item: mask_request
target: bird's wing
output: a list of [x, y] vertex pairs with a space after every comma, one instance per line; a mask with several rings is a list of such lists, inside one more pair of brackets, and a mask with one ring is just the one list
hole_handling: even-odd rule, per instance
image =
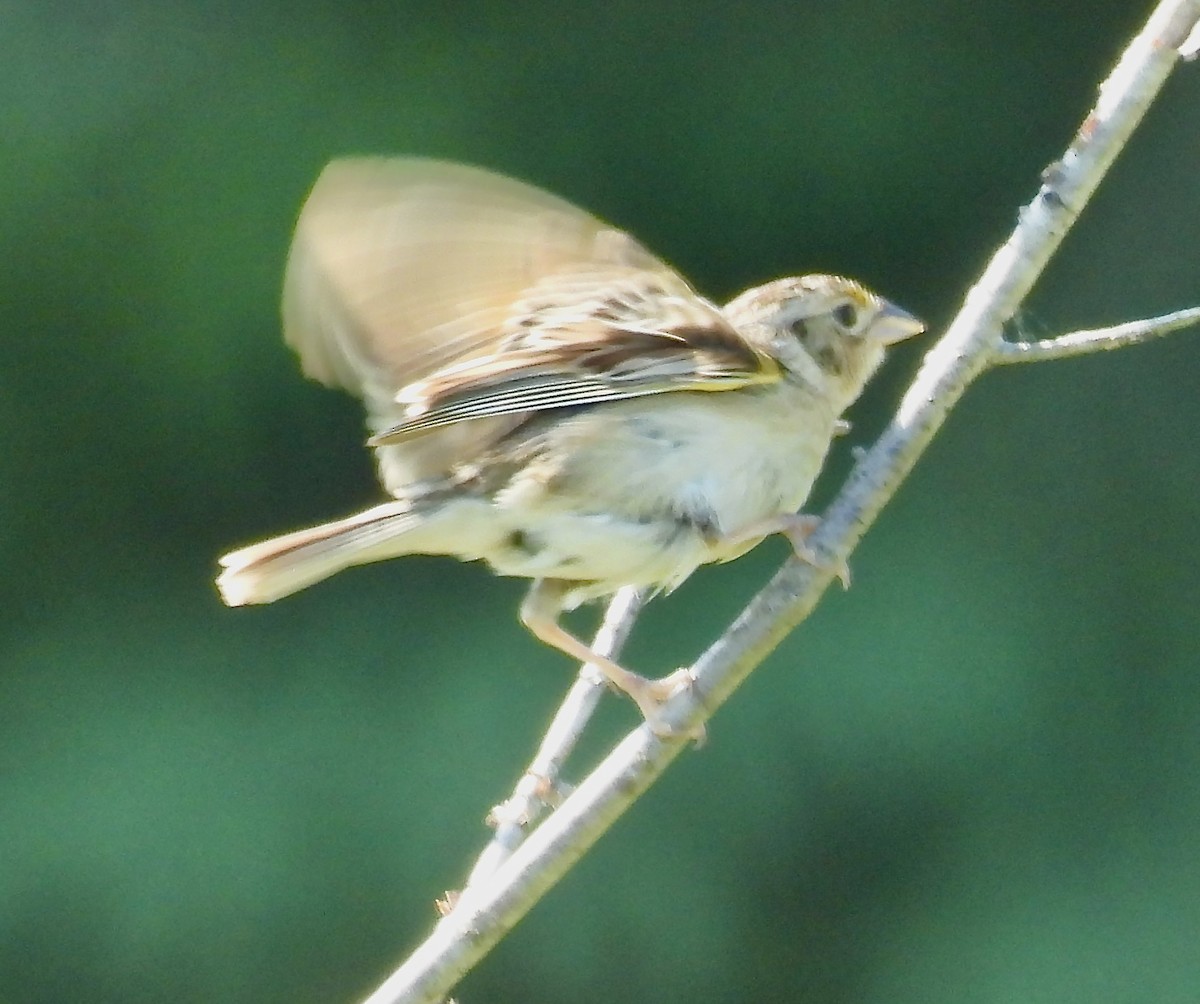
[[[298, 352], [305, 374], [363, 397], [376, 444], [438, 429], [419, 446], [402, 443], [380, 450], [389, 487], [437, 471], [439, 452], [461, 457], [484, 447], [530, 412], [677, 390], [723, 389], [775, 378], [777, 369], [769, 358], [746, 342], [717, 307], [697, 295], [679, 274], [628, 236], [564, 200], [521, 182], [465, 165], [415, 158], [358, 158], [334, 161], [321, 173], [300, 214], [285, 274], [282, 311], [285, 340]], [[444, 427], [478, 419], [453, 431]]]
[[375, 437], [374, 443], [395, 442], [414, 434], [462, 421], [570, 407], [678, 391], [718, 391], [777, 379], [779, 369], [772, 359], [746, 341], [716, 307], [696, 295], [679, 276], [617, 268], [580, 275], [567, 272], [547, 277], [505, 322], [493, 353], [449, 365], [403, 388], [396, 400], [405, 407], [404, 419]]

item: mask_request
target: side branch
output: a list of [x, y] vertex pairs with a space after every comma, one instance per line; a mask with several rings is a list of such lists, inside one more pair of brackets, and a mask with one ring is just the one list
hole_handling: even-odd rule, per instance
[[[576, 680], [555, 715], [538, 750], [509, 798], [491, 810], [487, 821], [495, 828], [493, 838], [481, 854], [464, 885], [459, 899], [452, 905], [456, 908], [469, 906], [470, 900], [525, 839], [528, 831], [537, 821], [545, 808], [562, 798], [560, 777], [564, 763], [574, 749], [600, 698], [606, 689], [603, 677], [589, 664], [582, 667]], [[626, 587], [615, 596], [593, 641], [592, 650], [615, 659], [630, 634], [644, 598], [636, 588]]]
[[1114, 349], [1151, 340], [1200, 322], [1200, 306], [1100, 329], [1082, 330], [1053, 338], [1029, 342], [1003, 340], [997, 347], [993, 362], [997, 364], [1036, 362], [1075, 356]]

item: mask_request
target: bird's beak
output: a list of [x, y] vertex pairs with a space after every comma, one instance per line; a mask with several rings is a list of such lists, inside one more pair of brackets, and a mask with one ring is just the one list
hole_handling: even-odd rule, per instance
[[871, 337], [877, 339], [885, 345], [891, 345], [923, 332], [926, 326], [921, 320], [894, 304], [886, 302], [873, 321], [870, 330]]

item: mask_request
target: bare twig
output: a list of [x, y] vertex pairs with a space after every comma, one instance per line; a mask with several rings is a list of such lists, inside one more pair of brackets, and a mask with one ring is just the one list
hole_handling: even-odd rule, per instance
[[993, 362], [999, 364], [1038, 362], [1110, 350], [1154, 339], [1200, 322], [1200, 308], [1189, 308], [1155, 317], [1099, 329], [1082, 330], [1052, 338], [1029, 342], [1017, 341], [1002, 341], [998, 346]]
[[[509, 798], [491, 811], [488, 821], [496, 828], [493, 837], [476, 862], [455, 904], [455, 908], [465, 905], [521, 843], [528, 830], [548, 806], [559, 800], [561, 770], [591, 717], [601, 696], [607, 688], [603, 678], [592, 665], [586, 663], [558, 709], [537, 752]], [[636, 588], [624, 588], [610, 602], [591, 647], [596, 653], [615, 658], [631, 632], [642, 604], [642, 596]]]
[[[1200, 0], [1163, 0], [1124, 53], [1064, 156], [1045, 173], [1041, 190], [1022, 213], [1017, 228], [992, 259], [942, 339], [931, 349], [891, 423], [875, 445], [860, 457], [848, 481], [807, 543], [814, 552], [829, 559], [817, 566], [792, 559], [771, 580], [733, 624], [691, 667], [695, 685], [677, 694], [664, 710], [663, 721], [682, 737], [701, 724], [767, 654], [810, 612], [852, 549], [904, 479], [969, 383], [992, 363], [1009, 362], [1001, 331], [1031, 288], [1168, 76], [1188, 35], [1200, 19]], [[590, 847], [686, 746], [686, 740], [663, 741], [644, 724], [628, 735], [471, 897], [439, 922], [432, 934], [365, 1004], [393, 1004], [438, 1001]], [[1104, 339], [1092, 339], [1089, 351], [1109, 346]]]
[[1194, 60], [1200, 52], [1200, 21], [1193, 28], [1191, 32], [1179, 48], [1179, 52], [1182, 58], [1186, 60]]

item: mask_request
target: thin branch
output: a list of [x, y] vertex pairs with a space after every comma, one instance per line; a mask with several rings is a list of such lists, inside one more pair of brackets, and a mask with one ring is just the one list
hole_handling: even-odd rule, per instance
[[[1047, 171], [1042, 189], [1022, 213], [1016, 230], [993, 258], [942, 339], [932, 348], [882, 438], [859, 459], [848, 481], [807, 543], [816, 553], [830, 559], [816, 566], [790, 560], [754, 599], [727, 632], [691, 667], [695, 685], [678, 693], [664, 709], [664, 721], [684, 735], [701, 724], [767, 654], [812, 610], [839, 567], [904, 479], [969, 383], [1000, 356], [1002, 325], [1012, 317], [1169, 74], [1185, 38], [1200, 19], [1200, 0], [1163, 0], [1100, 90], [1099, 99], [1060, 162]], [[413, 1004], [440, 1000], [467, 970], [483, 957], [686, 747], [686, 740], [663, 741], [644, 724], [630, 733], [553, 813], [520, 846], [464, 909], [462, 904], [439, 922], [432, 934], [364, 1004]]]
[[1200, 21], [1193, 28], [1191, 32], [1179, 48], [1180, 56], [1185, 60], [1190, 61], [1196, 59], [1198, 54], [1200, 54]]
[[1155, 317], [1099, 329], [1081, 330], [1052, 338], [1029, 342], [1004, 340], [998, 345], [993, 362], [999, 364], [1038, 362], [1106, 351], [1151, 340], [1187, 327], [1200, 323], [1200, 307], [1186, 309]]
[[[496, 828], [493, 837], [479, 857], [454, 905], [455, 909], [469, 904], [471, 899], [522, 842], [528, 830], [549, 805], [560, 800], [560, 777], [563, 765], [575, 747], [601, 696], [607, 688], [602, 677], [591, 664], [585, 664], [554, 716], [541, 745], [509, 798], [491, 811], [488, 822]], [[591, 647], [598, 654], [616, 658], [631, 632], [643, 602], [641, 593], [636, 588], [628, 587], [619, 591], [609, 605]]]

